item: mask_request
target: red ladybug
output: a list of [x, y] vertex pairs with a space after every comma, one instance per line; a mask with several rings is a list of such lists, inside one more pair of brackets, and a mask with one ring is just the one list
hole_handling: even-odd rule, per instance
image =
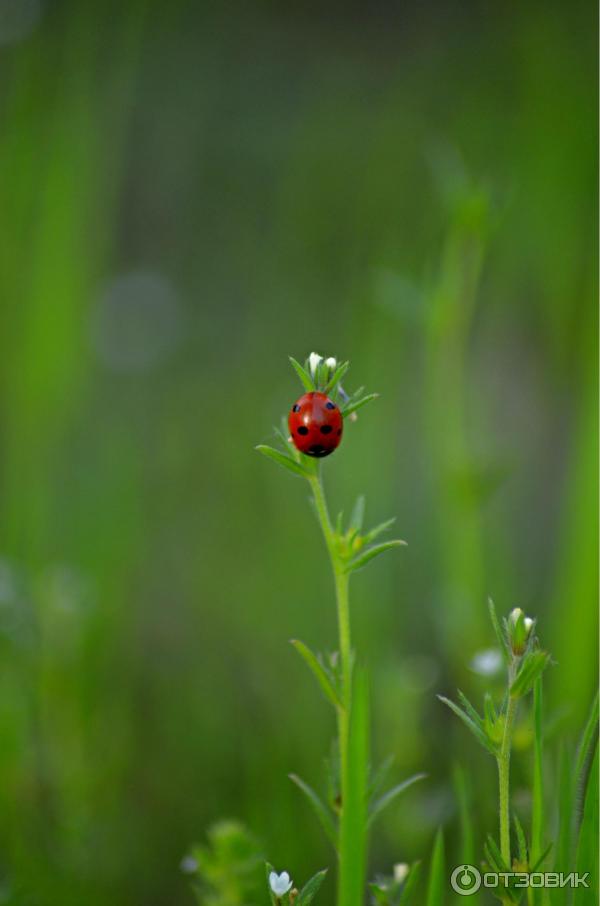
[[337, 448], [341, 441], [343, 429], [343, 419], [339, 407], [331, 399], [321, 392], [308, 392], [301, 396], [292, 407], [288, 417], [288, 425], [292, 440], [297, 449], [309, 456], [321, 458], [329, 455]]

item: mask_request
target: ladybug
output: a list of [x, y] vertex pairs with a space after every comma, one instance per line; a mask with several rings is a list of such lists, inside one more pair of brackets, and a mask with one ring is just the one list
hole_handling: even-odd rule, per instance
[[329, 455], [337, 448], [341, 441], [343, 430], [343, 418], [338, 405], [325, 394], [320, 392], [308, 392], [301, 396], [291, 408], [288, 418], [288, 425], [293, 443], [299, 451], [309, 456], [321, 458]]

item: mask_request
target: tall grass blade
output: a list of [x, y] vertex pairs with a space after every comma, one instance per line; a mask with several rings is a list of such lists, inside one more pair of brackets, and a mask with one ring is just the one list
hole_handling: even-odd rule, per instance
[[444, 902], [444, 893], [447, 880], [445, 876], [445, 866], [444, 843], [442, 829], [439, 828], [436, 835], [430, 867], [426, 902], [426, 906], [443, 906]]

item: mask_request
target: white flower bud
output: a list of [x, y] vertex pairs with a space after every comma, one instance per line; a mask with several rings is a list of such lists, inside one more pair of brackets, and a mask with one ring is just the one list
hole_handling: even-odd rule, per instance
[[309, 370], [312, 378], [315, 378], [318, 367], [323, 360], [322, 356], [315, 352], [312, 352], [309, 357]]
[[409, 872], [409, 865], [406, 863], [398, 863], [393, 866], [393, 873], [394, 881], [399, 884], [404, 882]]

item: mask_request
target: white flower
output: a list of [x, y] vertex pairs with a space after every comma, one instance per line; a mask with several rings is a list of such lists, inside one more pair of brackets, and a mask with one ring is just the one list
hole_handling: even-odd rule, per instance
[[333, 372], [337, 367], [337, 360], [333, 357], [328, 357], [325, 361], [325, 366]]
[[471, 662], [470, 667], [474, 672], [484, 676], [491, 676], [497, 673], [500, 669], [502, 665], [502, 657], [501, 652], [497, 649], [486, 649], [476, 653]]
[[272, 891], [277, 897], [281, 897], [287, 893], [292, 887], [292, 881], [287, 871], [283, 871], [279, 876], [274, 870], [269, 875], [269, 883]]
[[398, 863], [393, 866], [393, 874], [394, 880], [397, 884], [401, 884], [406, 878], [408, 874], [409, 870], [409, 865], [406, 863]]
[[196, 859], [191, 855], [187, 855], [181, 860], [180, 865], [180, 870], [187, 874], [193, 874], [197, 872], [198, 868], [198, 863]]
[[534, 624], [534, 620], [532, 618], [526, 617], [524, 620], [524, 624], [527, 634], [529, 635]]
[[322, 356], [315, 352], [312, 352], [309, 357], [309, 370], [312, 378], [314, 379], [316, 375], [317, 369], [320, 364], [323, 360]]

